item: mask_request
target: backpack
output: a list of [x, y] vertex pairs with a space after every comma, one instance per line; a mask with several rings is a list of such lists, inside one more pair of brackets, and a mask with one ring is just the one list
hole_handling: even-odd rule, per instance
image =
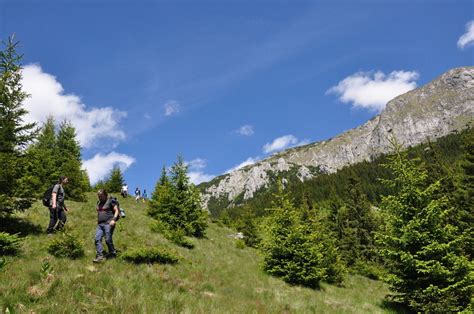
[[55, 185], [53, 185], [50, 187], [44, 192], [42, 200], [43, 205], [47, 207], [50, 207], [50, 203], [52, 196], [52, 192]]
[[120, 204], [116, 197], [111, 197], [111, 203], [112, 205], [116, 205], [119, 209], [119, 215], [117, 219], [117, 222], [120, 218], [124, 218], [126, 215], [125, 216], [125, 212], [121, 207], [120, 209]]

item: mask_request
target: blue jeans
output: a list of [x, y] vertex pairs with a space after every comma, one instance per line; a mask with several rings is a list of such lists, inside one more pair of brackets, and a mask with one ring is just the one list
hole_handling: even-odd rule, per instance
[[112, 238], [114, 230], [114, 226], [112, 226], [108, 223], [101, 223], [97, 225], [97, 227], [95, 237], [95, 244], [96, 248], [97, 256], [103, 256], [103, 252], [102, 239], [105, 235], [105, 241], [108, 248], [108, 253], [111, 254], [116, 254], [116, 251], [113, 244], [113, 240]]

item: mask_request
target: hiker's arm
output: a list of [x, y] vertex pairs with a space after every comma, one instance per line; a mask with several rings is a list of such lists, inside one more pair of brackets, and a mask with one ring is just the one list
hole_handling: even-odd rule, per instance
[[58, 193], [54, 192], [52, 194], [52, 208], [56, 208], [57, 206], [57, 194]]
[[110, 223], [112, 225], [114, 225], [118, 219], [119, 215], [119, 210], [117, 205], [115, 205], [113, 206], [114, 212], [114, 216]]

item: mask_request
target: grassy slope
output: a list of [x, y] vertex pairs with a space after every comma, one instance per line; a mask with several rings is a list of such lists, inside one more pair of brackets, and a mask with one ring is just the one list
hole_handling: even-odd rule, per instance
[[[29, 234], [24, 241], [22, 256], [8, 258], [8, 265], [0, 273], [0, 313], [7, 307], [12, 311], [59, 312], [185, 312], [219, 313], [226, 312], [240, 313], [291, 312], [346, 313], [369, 313], [388, 312], [381, 306], [384, 295], [389, 292], [383, 283], [356, 276], [348, 276], [344, 287], [325, 285], [319, 290], [290, 286], [278, 279], [268, 276], [259, 269], [259, 258], [256, 250], [248, 248], [237, 249], [231, 236], [232, 230], [211, 224], [207, 232], [207, 239], [193, 240], [196, 245], [195, 249], [189, 250], [174, 246], [157, 234], [149, 231], [150, 220], [145, 214], [145, 204], [136, 204], [131, 198], [120, 203], [127, 211], [127, 218], [121, 220], [114, 236], [116, 247], [122, 251], [143, 245], [157, 245], [168, 246], [183, 258], [178, 265], [136, 265], [117, 260], [111, 260], [97, 266], [91, 262], [95, 254], [93, 239], [96, 224], [95, 199], [91, 192], [88, 203], [69, 202], [68, 231], [76, 235], [83, 243], [86, 253], [84, 258], [76, 260], [58, 259], [47, 254], [45, 245], [49, 239], [45, 234]], [[48, 222], [48, 210], [37, 203], [32, 209], [18, 216], [45, 229]], [[50, 260], [54, 275], [47, 280], [41, 279], [39, 270], [45, 258]]]

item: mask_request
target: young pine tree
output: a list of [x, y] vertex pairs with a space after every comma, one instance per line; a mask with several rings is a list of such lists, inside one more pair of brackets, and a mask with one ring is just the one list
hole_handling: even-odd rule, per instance
[[178, 221], [178, 229], [182, 229], [186, 235], [200, 237], [204, 236], [205, 229], [207, 228], [207, 213], [202, 209], [201, 204], [200, 193], [193, 184], [189, 182], [189, 178], [187, 174], [188, 167], [181, 156], [178, 156], [177, 160], [171, 168], [171, 182], [173, 186], [173, 192], [177, 202], [176, 202], [174, 210]]
[[348, 266], [352, 266], [357, 262], [366, 262], [372, 259], [374, 252], [374, 237], [373, 233], [376, 229], [375, 219], [371, 211], [371, 206], [366, 197], [361, 190], [359, 181], [351, 177], [349, 180], [349, 195], [345, 202], [344, 208], [340, 209], [343, 216], [344, 224], [340, 241], [340, 246], [343, 252], [344, 258]]
[[46, 190], [54, 183], [55, 183], [60, 175], [59, 170], [57, 167], [56, 154], [57, 141], [56, 136], [54, 119], [51, 115], [41, 128], [38, 136], [36, 142], [29, 146], [27, 150], [28, 161], [26, 170], [25, 171], [25, 179], [23, 183], [26, 189], [31, 189], [31, 194], [37, 197], [41, 197]]
[[187, 174], [187, 167], [182, 158], [179, 156], [177, 162], [172, 166], [169, 178], [164, 167], [161, 176], [157, 183], [148, 206], [148, 214], [166, 225], [166, 227], [172, 231], [181, 232], [185, 235], [189, 236], [202, 237], [207, 227], [207, 213], [201, 207], [201, 201], [199, 192], [193, 184], [189, 182]]
[[404, 152], [400, 152], [400, 147], [396, 145], [396, 152], [389, 160], [388, 166], [393, 172], [395, 177], [393, 181], [384, 182], [398, 192], [383, 198], [381, 208], [386, 217], [385, 231], [379, 232], [377, 237], [380, 247], [380, 252], [387, 264], [389, 275], [387, 279], [390, 285], [390, 289], [395, 293], [394, 299], [405, 304], [415, 311], [426, 312], [455, 312], [463, 310], [468, 306], [473, 292], [472, 265], [462, 253], [462, 243], [457, 236], [457, 228], [449, 223], [449, 217], [455, 211], [445, 195], [440, 195], [440, 182], [427, 183], [428, 175], [426, 170], [414, 160], [409, 160]]
[[174, 211], [175, 205], [177, 202], [173, 191], [173, 187], [169, 179], [165, 166], [162, 169], [161, 175], [159, 179], [156, 184], [155, 188], [148, 203], [147, 210], [147, 214], [151, 217], [165, 224], [168, 228], [175, 229], [179, 225], [179, 221], [177, 216], [172, 214]]
[[80, 201], [84, 201], [86, 199], [84, 193], [88, 190], [82, 169], [81, 171], [82, 164], [80, 146], [76, 138], [76, 132], [74, 127], [67, 121], [63, 121], [60, 126], [57, 138], [56, 163], [57, 161], [56, 167], [61, 175], [65, 175], [70, 179], [66, 190], [66, 194], [69, 198]]
[[107, 181], [107, 184], [109, 192], [114, 193], [118, 193], [120, 192], [124, 182], [123, 175], [119, 167], [115, 166], [111, 171], [111, 172]]
[[319, 286], [321, 280], [325, 280], [329, 282], [340, 282], [342, 278], [342, 269], [339, 265], [337, 252], [334, 246], [324, 234], [326, 230], [317, 229], [316, 220], [307, 219], [302, 221], [305, 214], [297, 211], [289, 197], [283, 190], [283, 185], [278, 181], [277, 192], [274, 196], [274, 206], [264, 224], [262, 241], [259, 247], [263, 256], [263, 269], [270, 274], [280, 277], [287, 283], [301, 285], [314, 288]]
[[31, 202], [29, 192], [22, 188], [21, 179], [24, 175], [27, 160], [24, 149], [26, 145], [34, 139], [37, 131], [35, 123], [24, 123], [24, 117], [27, 113], [23, 106], [23, 102], [28, 96], [22, 89], [21, 79], [22, 81], [21, 62], [22, 56], [17, 53], [18, 42], [15, 43], [12, 35], [5, 44], [5, 49], [0, 51], [0, 166], [0, 209], [0, 215], [8, 213], [16, 209], [23, 210], [31, 206]]

